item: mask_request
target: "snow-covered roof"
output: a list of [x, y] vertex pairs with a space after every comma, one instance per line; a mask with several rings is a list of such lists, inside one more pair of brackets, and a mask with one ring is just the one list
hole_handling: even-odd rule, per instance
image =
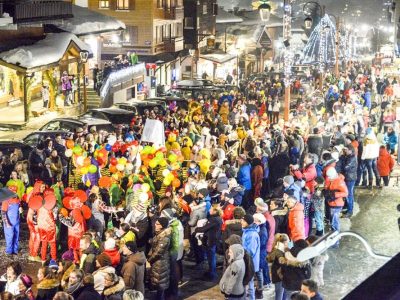
[[62, 20], [57, 20], [50, 22], [55, 26], [64, 31], [70, 32], [78, 36], [87, 35], [96, 33], [114, 31], [120, 30], [126, 28], [125, 24], [115, 18], [98, 13], [87, 8], [78, 6], [76, 5], [72, 5], [72, 10], [73, 18]]
[[234, 23], [239, 23], [243, 21], [243, 19], [234, 15], [235, 14], [230, 13], [226, 11], [220, 7], [218, 10], [218, 14], [216, 18], [216, 22], [217, 24]]
[[51, 33], [46, 35], [46, 38], [28, 46], [23, 46], [4, 52], [0, 53], [0, 59], [8, 63], [27, 69], [31, 69], [55, 63], [59, 62], [62, 58], [67, 50], [72, 41], [82, 51], [87, 51], [91, 52], [90, 46], [81, 41], [78, 37], [70, 33], [65, 32], [63, 33]]

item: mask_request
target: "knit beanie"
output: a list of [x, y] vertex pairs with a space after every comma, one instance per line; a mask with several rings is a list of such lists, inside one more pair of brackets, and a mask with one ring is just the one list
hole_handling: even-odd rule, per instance
[[247, 214], [243, 217], [244, 221], [246, 221], [247, 224], [250, 225], [254, 223], [254, 219], [252, 215], [248, 214]]
[[99, 255], [96, 258], [97, 262], [98, 261], [100, 265], [100, 267], [111, 266], [112, 264], [110, 257], [107, 254], [103, 253]]
[[169, 223], [168, 219], [165, 217], [161, 217], [157, 219], [158, 223], [162, 226], [163, 229], [167, 228]]
[[21, 274], [20, 277], [19, 277], [24, 286], [28, 289], [32, 287], [33, 283], [33, 281], [31, 277], [29, 275], [25, 274]]
[[128, 241], [124, 244], [132, 253], [136, 253], [138, 250], [137, 245], [135, 241]]

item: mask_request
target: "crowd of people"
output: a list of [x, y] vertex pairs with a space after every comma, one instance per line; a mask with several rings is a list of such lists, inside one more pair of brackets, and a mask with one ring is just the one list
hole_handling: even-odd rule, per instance
[[[298, 261], [297, 255], [328, 231], [340, 231], [340, 217], [352, 218], [355, 186], [370, 188], [387, 186], [395, 163], [392, 154], [396, 153], [397, 137], [394, 119], [388, 119], [386, 108], [393, 104], [390, 96], [373, 97], [380, 80], [373, 79], [374, 69], [354, 63], [339, 79], [328, 75], [324, 84], [326, 91], [324, 100], [307, 96], [311, 93], [300, 93], [296, 108], [286, 122], [279, 118], [282, 83], [274, 78], [242, 84], [239, 90], [224, 93], [212, 99], [190, 99], [188, 111], [172, 105], [163, 116], [158, 111], [135, 117], [126, 129], [117, 126], [114, 132], [105, 132], [94, 128], [79, 128], [64, 139], [60, 134], [54, 140], [48, 139], [38, 145], [24, 162], [21, 150], [17, 150], [10, 156], [1, 154], [0, 183], [16, 194], [1, 204], [7, 255], [16, 259], [7, 266], [1, 299], [141, 299], [145, 296], [157, 299], [179, 299], [180, 282], [193, 274], [204, 272], [202, 280], [218, 283], [224, 299], [262, 299], [264, 290], [274, 287], [276, 300], [291, 299], [322, 299], [318, 289], [324, 285], [323, 268], [329, 256], [324, 253], [308, 261]], [[150, 119], [162, 121], [167, 141], [163, 144], [141, 142], [144, 124]], [[18, 261], [20, 243], [29, 243], [29, 261], [38, 262], [37, 283], [24, 271]], [[29, 232], [29, 241], [19, 241], [19, 231], [26, 221]], [[382, 118], [372, 125], [370, 121], [376, 106], [383, 108]]]

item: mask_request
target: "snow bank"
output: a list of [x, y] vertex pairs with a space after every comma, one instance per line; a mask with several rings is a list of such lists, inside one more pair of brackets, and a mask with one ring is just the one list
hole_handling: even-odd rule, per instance
[[91, 52], [90, 46], [81, 41], [78, 37], [70, 33], [51, 33], [46, 36], [46, 38], [30, 46], [22, 46], [12, 50], [0, 53], [0, 59], [8, 63], [29, 69], [38, 67], [54, 63], [56, 63], [61, 60], [71, 42], [74, 42], [81, 50], [85, 50]]

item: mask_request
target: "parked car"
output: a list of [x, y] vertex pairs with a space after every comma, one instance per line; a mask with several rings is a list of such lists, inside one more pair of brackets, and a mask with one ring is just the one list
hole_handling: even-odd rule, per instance
[[130, 112], [134, 114], [132, 115], [143, 115], [145, 110], [152, 110], [156, 109], [162, 112], [162, 114], [165, 114], [166, 109], [167, 105], [165, 101], [160, 99], [161, 98], [154, 98], [156, 99], [151, 99], [132, 101], [127, 102], [115, 103], [112, 107], [112, 108], [116, 108], [129, 111]]
[[88, 131], [93, 126], [95, 126], [97, 130], [103, 130], [109, 132], [114, 132], [114, 127], [112, 123], [106, 120], [88, 117], [85, 118], [78, 118], [80, 119], [72, 118], [57, 118], [50, 121], [40, 128], [40, 131], [59, 131], [74, 132], [77, 128], [82, 127], [88, 126]]
[[132, 111], [124, 110], [126, 109], [116, 108], [99, 108], [97, 109], [91, 109], [82, 115], [81, 115], [79, 119], [83, 119], [94, 118], [99, 119], [106, 120], [112, 123], [113, 125], [130, 124], [134, 115]]
[[55, 137], [59, 134], [61, 134], [62, 138], [66, 138], [68, 132], [64, 131], [36, 131], [29, 134], [22, 139], [8, 139], [0, 140], [0, 151], [6, 155], [10, 155], [16, 148], [21, 149], [24, 159], [28, 158], [29, 154], [32, 150], [34, 148], [41, 142], [45, 141], [46, 139], [50, 138], [54, 141]]

